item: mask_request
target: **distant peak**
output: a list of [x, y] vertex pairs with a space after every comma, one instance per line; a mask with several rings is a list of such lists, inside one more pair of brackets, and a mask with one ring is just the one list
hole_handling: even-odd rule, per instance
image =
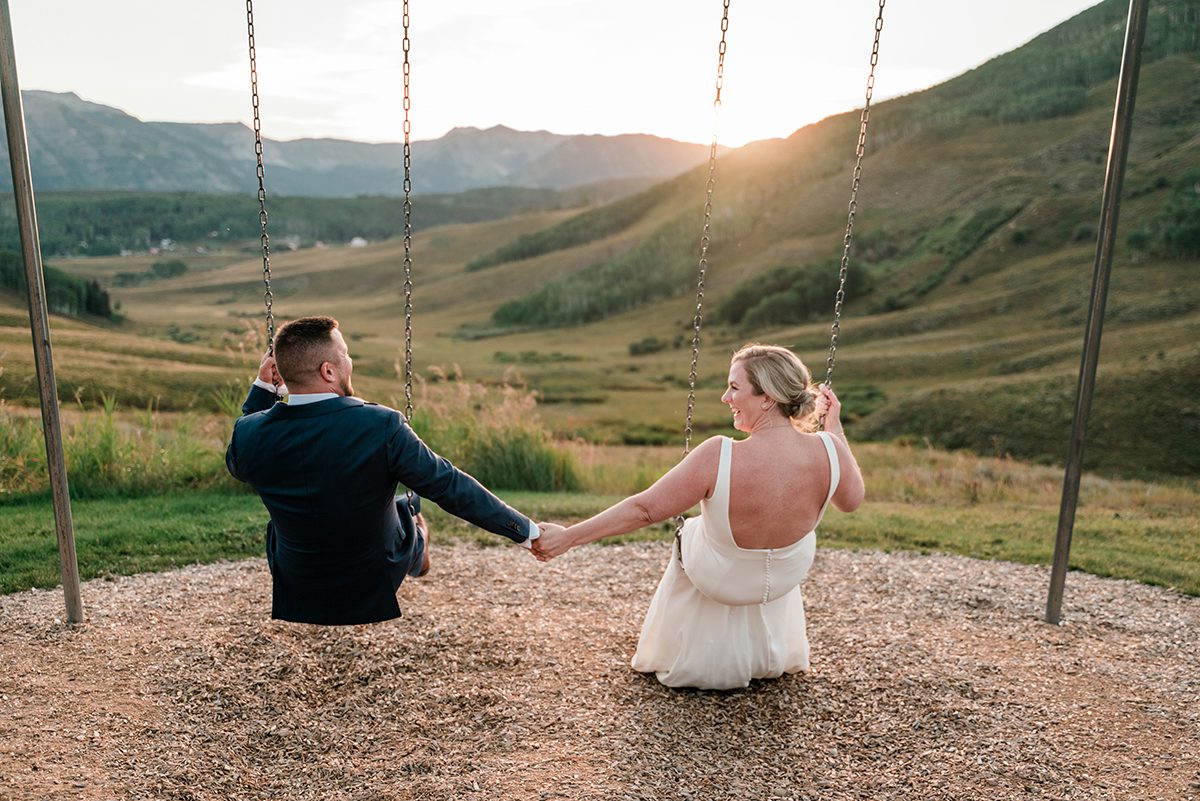
[[485, 135], [546, 135], [551, 133], [545, 130], [531, 131], [516, 129], [500, 123], [487, 128], [481, 128], [473, 126], [463, 126], [455, 127], [445, 134], [445, 138], [462, 136]]
[[[85, 101], [74, 92], [58, 92], [47, 90], [22, 90], [22, 95], [29, 96], [36, 96], [42, 98], [64, 102], [89, 103], [89, 101]], [[93, 103], [90, 105], [99, 105]]]

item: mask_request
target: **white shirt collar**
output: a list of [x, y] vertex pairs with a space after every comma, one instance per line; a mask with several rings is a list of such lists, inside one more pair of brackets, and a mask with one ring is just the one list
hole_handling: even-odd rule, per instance
[[289, 394], [285, 396], [285, 402], [290, 406], [296, 406], [314, 403], [334, 398], [341, 397], [336, 393], [328, 392], [322, 393], [300, 394]]

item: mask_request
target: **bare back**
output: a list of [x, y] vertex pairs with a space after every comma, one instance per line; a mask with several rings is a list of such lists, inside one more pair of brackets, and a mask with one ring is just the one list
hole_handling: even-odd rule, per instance
[[734, 540], [739, 547], [749, 549], [782, 548], [797, 542], [814, 529], [830, 489], [831, 469], [826, 448], [817, 435], [801, 433], [788, 428], [774, 430], [768, 435], [758, 434], [733, 444], [730, 472], [729, 521]]

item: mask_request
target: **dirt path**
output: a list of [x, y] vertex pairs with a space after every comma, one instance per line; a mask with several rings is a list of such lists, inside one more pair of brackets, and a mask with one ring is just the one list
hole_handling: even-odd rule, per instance
[[666, 557], [665, 544], [584, 548], [543, 566], [512, 547], [439, 549], [431, 576], [401, 588], [404, 619], [373, 627], [325, 629], [269, 621], [269, 579], [261, 559], [85, 584], [86, 625], [63, 626], [61, 592], [27, 592], [0, 599], [0, 799], [352, 799], [356, 801], [403, 799], [1026, 799], [1200, 799], [1200, 600], [1131, 583], [1070, 574], [1063, 627], [1040, 623], [1047, 574], [1044, 569], [958, 558], [823, 551], [805, 588], [814, 670], [731, 693], [670, 691], [628, 668], [640, 621]]

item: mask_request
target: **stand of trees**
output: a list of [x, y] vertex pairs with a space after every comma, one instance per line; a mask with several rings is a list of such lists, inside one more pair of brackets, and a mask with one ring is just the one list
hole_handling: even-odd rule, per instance
[[[115, 319], [109, 296], [96, 280], [89, 280], [68, 274], [55, 268], [46, 266], [43, 271], [47, 305], [51, 313], [77, 317], [85, 314], [110, 319]], [[18, 254], [0, 249], [0, 289], [6, 289], [25, 295], [27, 286], [23, 258]]]

